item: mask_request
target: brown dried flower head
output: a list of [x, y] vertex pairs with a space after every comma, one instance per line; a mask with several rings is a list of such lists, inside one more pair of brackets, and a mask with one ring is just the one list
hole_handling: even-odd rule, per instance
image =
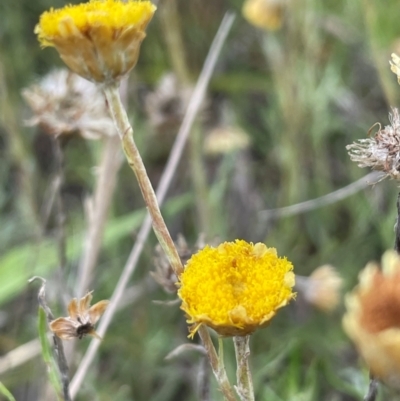
[[165, 130], [171, 129], [175, 133], [183, 118], [190, 97], [192, 93], [191, 88], [180, 86], [176, 74], [168, 73], [162, 76], [155, 89], [145, 97], [145, 107], [150, 123], [154, 129], [159, 130], [165, 134]]
[[390, 125], [382, 129], [379, 123], [379, 129], [372, 138], [361, 139], [354, 143], [346, 146], [349, 154], [352, 161], [357, 162], [359, 167], [370, 167], [374, 170], [385, 172], [383, 179], [389, 177], [396, 180], [400, 180], [400, 119], [398, 109], [392, 107], [392, 113], [389, 114]]
[[116, 131], [114, 124], [108, 112], [104, 96], [96, 85], [65, 69], [61, 69], [50, 72], [37, 84], [23, 90], [22, 95], [34, 113], [33, 117], [28, 121], [28, 125], [40, 125], [49, 135], [70, 135], [76, 133], [87, 139], [98, 139], [104, 136], [115, 135]]
[[317, 308], [325, 312], [329, 312], [333, 310], [338, 306], [340, 299], [340, 292], [343, 282], [341, 277], [333, 266], [329, 265], [324, 265], [314, 270], [312, 274], [308, 277], [304, 277], [296, 276], [296, 287], [304, 296], [305, 300]]
[[[160, 245], [157, 245], [155, 249], [155, 255], [154, 259], [155, 271], [150, 273], [156, 282], [168, 293], [176, 293], [178, 288], [177, 287], [178, 278], [177, 277]], [[183, 265], [185, 265], [192, 255], [205, 246], [204, 240], [204, 236], [200, 235], [193, 249], [189, 248], [185, 238], [181, 235], [179, 235], [175, 244], [177, 250]]]
[[50, 323], [50, 330], [63, 340], [68, 340], [76, 338], [80, 339], [86, 335], [90, 335], [99, 339], [102, 339], [96, 332], [94, 328], [95, 325], [107, 307], [109, 302], [108, 300], [103, 300], [98, 302], [91, 307], [90, 304], [92, 297], [92, 292], [88, 292], [85, 296], [78, 301], [76, 297], [72, 299], [68, 306], [68, 317], [62, 317], [55, 320]]
[[387, 251], [382, 258], [382, 271], [376, 263], [369, 263], [359, 275], [359, 285], [346, 298], [346, 313], [343, 320], [343, 325], [346, 332], [353, 341], [356, 347], [370, 369], [373, 376], [381, 380], [393, 388], [400, 389], [400, 258], [395, 251]]

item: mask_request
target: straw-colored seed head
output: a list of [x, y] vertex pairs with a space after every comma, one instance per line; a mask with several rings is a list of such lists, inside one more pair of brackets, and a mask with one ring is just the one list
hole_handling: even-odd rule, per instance
[[268, 31], [274, 31], [280, 29], [282, 25], [283, 21], [285, 5], [283, 0], [245, 0], [242, 10], [243, 15], [248, 22], [256, 27], [264, 29]]

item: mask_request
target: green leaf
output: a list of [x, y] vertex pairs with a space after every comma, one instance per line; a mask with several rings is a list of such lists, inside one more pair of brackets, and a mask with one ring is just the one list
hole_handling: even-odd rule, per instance
[[54, 389], [57, 395], [57, 399], [61, 401], [63, 400], [62, 393], [62, 388], [60, 379], [59, 375], [59, 371], [55, 361], [53, 357], [53, 353], [48, 340], [47, 333], [47, 321], [45, 312], [43, 308], [39, 307], [38, 324], [38, 329], [42, 352], [42, 357], [47, 367], [48, 374], [50, 382]]
[[9, 391], [3, 384], [4, 383], [0, 382], [0, 394], [1, 394], [6, 397], [8, 401], [16, 401], [12, 394]]

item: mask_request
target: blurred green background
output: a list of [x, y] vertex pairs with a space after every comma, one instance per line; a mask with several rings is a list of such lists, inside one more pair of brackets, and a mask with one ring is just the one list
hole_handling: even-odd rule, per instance
[[[222, 52], [204, 104], [168, 196], [165, 217], [174, 239], [181, 233], [192, 246], [203, 231], [209, 241], [242, 239], [265, 242], [293, 262], [296, 274], [309, 275], [316, 267], [328, 263], [336, 267], [345, 280], [344, 293], [354, 286], [359, 270], [393, 246], [397, 191], [395, 182], [385, 181], [335, 204], [291, 217], [264, 219], [259, 211], [282, 207], [325, 195], [362, 177], [366, 173], [349, 160], [345, 146], [365, 136], [375, 121], [387, 126], [390, 107], [399, 105], [400, 88], [389, 68], [390, 53], [400, 51], [399, 2], [394, 0], [293, 0], [285, 2], [281, 29], [266, 32], [249, 24], [241, 15], [243, 0], [160, 0], [154, 19], [149, 26], [138, 64], [129, 79], [129, 114], [134, 123], [137, 141], [153, 184], [157, 185], [180, 121], [173, 108], [164, 108], [165, 125], [150, 124], [153, 111], [146, 101], [164, 75], [173, 71], [182, 87], [194, 85], [219, 24], [227, 10], [238, 14]], [[27, 279], [37, 274], [47, 278], [48, 302], [57, 316], [65, 315], [64, 302], [76, 294], [77, 269], [85, 227], [84, 201], [94, 188], [93, 169], [99, 161], [102, 141], [88, 141], [76, 136], [63, 146], [65, 180], [60, 191], [66, 210], [67, 259], [62, 283], [59, 274], [57, 210], [44, 225], [43, 214], [58, 167], [51, 138], [38, 127], [27, 127], [23, 122], [33, 115], [21, 97], [21, 90], [63, 64], [54, 48], [41, 50], [33, 31], [42, 11], [67, 4], [61, 0], [1, 0], [0, 11], [0, 356], [37, 337], [37, 284], [27, 285]], [[158, 305], [152, 300], [172, 300], [175, 296], [164, 292], [148, 275], [154, 268], [155, 235], [151, 234], [131, 284], [141, 289], [137, 299], [118, 311], [76, 400], [151, 401], [199, 400], [196, 377], [204, 362], [199, 354], [187, 352], [170, 361], [164, 357], [179, 345], [188, 341], [185, 319], [178, 306]], [[280, 401], [334, 401], [361, 400], [368, 383], [368, 374], [341, 328], [342, 305], [332, 314], [324, 314], [298, 300], [280, 312], [269, 327], [253, 334], [251, 360], [257, 400]], [[130, 251], [143, 216], [144, 204], [131, 170], [124, 164], [120, 170], [93, 284], [95, 301], [110, 297]], [[48, 386], [46, 367], [39, 355], [1, 373], [0, 379], [19, 401], [56, 399]], [[251, 145], [234, 153], [208, 154], [203, 145], [214, 128], [240, 129], [247, 134]], [[79, 340], [70, 369], [72, 375], [90, 340]], [[234, 373], [231, 341], [224, 339], [226, 364], [233, 380]], [[210, 371], [211, 399], [222, 399]], [[167, 42], [170, 32], [180, 38], [178, 49]], [[386, 389], [381, 389], [379, 399], [398, 399]]]

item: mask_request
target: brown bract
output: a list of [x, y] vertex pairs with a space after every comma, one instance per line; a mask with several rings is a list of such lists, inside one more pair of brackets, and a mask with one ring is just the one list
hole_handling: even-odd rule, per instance
[[64, 340], [69, 340], [75, 338], [81, 338], [87, 335], [93, 336], [99, 339], [102, 339], [95, 331], [94, 326], [104, 312], [109, 302], [108, 300], [102, 300], [90, 307], [90, 303], [92, 298], [92, 292], [88, 292], [84, 297], [79, 300], [76, 298], [72, 299], [68, 306], [68, 312], [69, 316], [56, 319], [50, 323], [50, 329], [59, 337]]
[[359, 352], [369, 367], [374, 376], [394, 388], [400, 389], [400, 257], [393, 251], [387, 251], [382, 258], [382, 270], [374, 263], [369, 263], [360, 275], [360, 283], [346, 299], [347, 312], [343, 320], [344, 330], [354, 342]]

